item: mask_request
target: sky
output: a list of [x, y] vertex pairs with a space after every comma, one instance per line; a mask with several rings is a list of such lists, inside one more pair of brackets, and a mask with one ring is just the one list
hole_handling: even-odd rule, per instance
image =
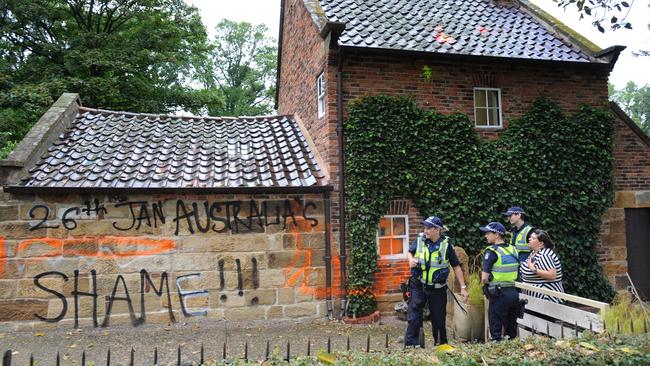
[[[620, 90], [628, 81], [632, 80], [638, 85], [650, 84], [650, 57], [633, 57], [632, 52], [641, 49], [650, 50], [650, 30], [647, 25], [650, 21], [650, 9], [648, 0], [628, 0], [631, 5], [631, 10], [626, 20], [633, 24], [633, 30], [619, 29], [615, 31], [607, 30], [604, 35], [591, 25], [591, 19], [586, 17], [580, 21], [574, 6], [564, 10], [551, 0], [531, 0], [537, 5], [602, 48], [606, 48], [615, 45], [628, 46], [619, 58], [613, 71], [610, 75], [610, 81]], [[189, 4], [198, 8], [209, 32], [214, 33], [214, 28], [221, 19], [228, 19], [236, 21], [246, 21], [253, 24], [265, 24], [269, 29], [269, 35], [277, 41], [279, 28], [280, 0], [184, 0]], [[617, 17], [622, 19], [622, 14]]]

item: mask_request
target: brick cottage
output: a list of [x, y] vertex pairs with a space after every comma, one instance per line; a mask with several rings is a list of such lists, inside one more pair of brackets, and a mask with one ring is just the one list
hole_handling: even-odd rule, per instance
[[[277, 102], [279, 116], [229, 118], [164, 116], [89, 109], [82, 105], [83, 96], [64, 94], [40, 120], [6, 160], [0, 162], [4, 190], [0, 198], [0, 323], [10, 329], [55, 325], [84, 326], [204, 319], [262, 319], [337, 316], [345, 306], [346, 252], [343, 184], [345, 177], [341, 175], [343, 140], [342, 125], [349, 101], [369, 94], [410, 95], [422, 106], [443, 113], [459, 111], [473, 117], [477, 132], [486, 139], [495, 138], [540, 95], [548, 96], [568, 112], [583, 104], [607, 107], [607, 79], [623, 47], [598, 48], [528, 2], [440, 0], [365, 1], [351, 0], [285, 0], [281, 2]], [[614, 150], [616, 195], [614, 205], [604, 214], [598, 255], [611, 283], [623, 287], [626, 270], [647, 292], [648, 269], [632, 270], [648, 251], [631, 245], [648, 234], [650, 215], [650, 139], [614, 104], [608, 106], [615, 118]], [[389, 311], [401, 297], [398, 284], [408, 275], [404, 249], [420, 230], [421, 215], [406, 197], [395, 197], [378, 226], [377, 251], [380, 258], [375, 291], [382, 311]], [[423, 70], [428, 68], [431, 78], [423, 80]]]

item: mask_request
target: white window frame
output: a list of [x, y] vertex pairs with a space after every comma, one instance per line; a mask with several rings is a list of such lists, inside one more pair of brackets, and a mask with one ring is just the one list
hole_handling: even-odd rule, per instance
[[[379, 227], [377, 228], [376, 233], [376, 244], [377, 252], [381, 259], [402, 259], [407, 257], [407, 253], [409, 248], [409, 224], [408, 215], [384, 215], [380, 218], [391, 218], [391, 233], [392, 231], [392, 218], [404, 218], [405, 224], [405, 234], [402, 236], [398, 236], [394, 235], [389, 237], [394, 238], [398, 238], [402, 237], [403, 241], [403, 248], [402, 253], [398, 254], [382, 255], [380, 253], [379, 238], [380, 240], [379, 231]], [[386, 237], [380, 237], [383, 238], [388, 238]]]
[[316, 89], [317, 91], [317, 104], [318, 118], [324, 117], [325, 113], [325, 98], [326, 90], [325, 85], [324, 72], [318, 76]]
[[[502, 116], [502, 111], [501, 88], [491, 88], [475, 87], [473, 90], [474, 114], [474, 120], [476, 128], [487, 129], [499, 129], [503, 127]], [[498, 125], [477, 125], [477, 109], [484, 109], [488, 111], [496, 109], [499, 112], [497, 113], [498, 119]], [[486, 91], [486, 100], [485, 103], [486, 107], [477, 107], [476, 102], [476, 91]], [[489, 106], [489, 101], [488, 92], [490, 91], [496, 91], [497, 93], [498, 107], [493, 107]], [[487, 113], [489, 123], [490, 113]]]

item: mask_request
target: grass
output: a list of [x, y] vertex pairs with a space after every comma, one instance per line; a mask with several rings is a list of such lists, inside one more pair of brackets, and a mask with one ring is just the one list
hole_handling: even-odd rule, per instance
[[[640, 303], [632, 303], [630, 293], [619, 293], [614, 300], [613, 304], [604, 314], [604, 320], [607, 331], [611, 333], [630, 334], [640, 334], [644, 333], [644, 323], [646, 320]], [[645, 322], [645, 330], [648, 331], [648, 324]]]

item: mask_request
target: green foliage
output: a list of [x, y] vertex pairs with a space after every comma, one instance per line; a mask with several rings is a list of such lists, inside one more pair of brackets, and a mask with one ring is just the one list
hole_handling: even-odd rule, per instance
[[535, 224], [550, 231], [557, 244], [557, 250], [562, 260], [567, 291], [583, 296], [608, 301], [613, 297], [613, 290], [602, 274], [595, 252], [602, 215], [612, 202], [612, 119], [605, 111], [584, 107], [572, 116], [565, 116], [556, 105], [544, 99], [539, 99], [521, 119], [513, 121], [498, 140], [483, 142], [474, 130], [472, 122], [464, 115], [442, 115], [420, 109], [411, 99], [401, 97], [371, 96], [353, 103], [345, 126], [346, 142], [346, 188], [349, 220], [348, 224], [351, 259], [348, 284], [351, 291], [372, 287], [377, 257], [375, 238], [377, 225], [390, 200], [396, 196], [411, 197], [422, 216], [437, 215], [444, 219], [457, 243], [470, 254], [477, 254], [484, 246], [478, 227], [482, 224], [503, 219], [499, 213], [512, 204], [525, 206]]
[[62, 92], [79, 92], [84, 105], [89, 107], [155, 113], [168, 113], [180, 109], [192, 110], [206, 104], [208, 95], [197, 95], [189, 86], [198, 66], [202, 64], [207, 49], [207, 35], [197, 10], [181, 0], [0, 0], [0, 55], [0, 116], [2, 136], [0, 148], [11, 142], [19, 141], [42, 114]]
[[635, 121], [640, 128], [650, 137], [650, 85], [641, 86], [637, 86], [633, 81], [629, 81], [623, 89], [617, 91], [612, 85], [609, 93], [610, 99], [616, 102], [628, 115], [631, 119]]
[[480, 272], [475, 272], [466, 277], [466, 282], [468, 294], [468, 302], [473, 305], [482, 305], [485, 297], [484, 296], [482, 288], [482, 284], [480, 278]]
[[609, 24], [610, 29], [614, 31], [623, 27], [627, 29], [632, 29], [632, 24], [626, 21], [628, 15], [631, 9], [631, 5], [634, 1], [629, 2], [624, 0], [589, 0], [588, 2], [584, 0], [552, 0], [558, 4], [558, 7], [566, 8], [574, 4], [580, 15], [580, 19], [583, 19], [585, 14], [593, 19], [592, 23], [601, 33], [605, 32], [604, 24]]
[[275, 84], [277, 53], [277, 48], [275, 40], [265, 37], [268, 30], [265, 25], [258, 25], [254, 26], [246, 22], [235, 22], [225, 19], [216, 26], [216, 38], [212, 45], [211, 52], [201, 70], [200, 79], [208, 91], [218, 96], [221, 103], [208, 105], [207, 111], [209, 115], [258, 115], [270, 113], [273, 108], [272, 102], [275, 92]]
[[[597, 336], [587, 336], [578, 339], [564, 340], [555, 340], [537, 336], [522, 341], [518, 339], [498, 342], [463, 344], [456, 345], [456, 349], [450, 353], [435, 352], [429, 349], [383, 350], [368, 353], [356, 350], [332, 353], [334, 359], [333, 366], [401, 366], [434, 365], [475, 366], [489, 365], [536, 366], [559, 365], [573, 366], [644, 365], [650, 364], [650, 334], [632, 336], [609, 335]], [[288, 362], [282, 359], [281, 355], [275, 353], [262, 364], [269, 365], [313, 366], [326, 364], [318, 361], [316, 356], [293, 358]], [[261, 362], [251, 362], [247, 363], [240, 359], [233, 359], [207, 362], [207, 365], [257, 365]]]

